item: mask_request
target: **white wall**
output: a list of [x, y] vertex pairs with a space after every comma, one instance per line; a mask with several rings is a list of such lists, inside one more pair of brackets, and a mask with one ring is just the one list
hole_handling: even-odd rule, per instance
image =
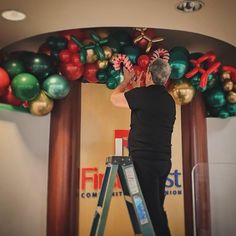
[[42, 117], [35, 117], [31, 115], [17, 112], [4, 111], [0, 111], [0, 235], [5, 236], [42, 236], [46, 235], [46, 215], [47, 193], [48, 154], [49, 132], [49, 124], [50, 116]]
[[235, 140], [236, 134], [236, 117], [223, 120], [222, 119], [210, 118], [207, 119], [208, 150], [210, 181], [210, 191], [212, 231], [212, 236], [232, 236], [236, 234], [236, 226], [235, 222], [236, 216], [236, 206], [235, 202], [236, 190], [236, 186], [235, 182], [236, 176], [236, 144]]

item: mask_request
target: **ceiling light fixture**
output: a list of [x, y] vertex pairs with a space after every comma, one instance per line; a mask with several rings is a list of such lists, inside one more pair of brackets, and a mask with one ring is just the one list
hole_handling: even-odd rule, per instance
[[178, 3], [176, 8], [181, 11], [182, 11], [186, 13], [194, 12], [199, 10], [204, 6], [204, 2], [203, 2], [199, 0], [184, 0]]
[[6, 10], [2, 12], [1, 15], [4, 19], [11, 21], [20, 21], [25, 19], [26, 17], [26, 15], [22, 12], [15, 10]]

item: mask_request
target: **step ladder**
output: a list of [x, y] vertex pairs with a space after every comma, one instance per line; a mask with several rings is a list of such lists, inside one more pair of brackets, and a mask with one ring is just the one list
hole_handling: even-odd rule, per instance
[[117, 156], [107, 157], [106, 165], [106, 169], [103, 181], [102, 186], [97, 205], [90, 233], [90, 236], [103, 236], [110, 204], [114, 186], [115, 180], [118, 173], [118, 177], [119, 176], [124, 196], [133, 228], [135, 235], [151, 236], [155, 236], [155, 234], [149, 215], [138, 181], [131, 157]]

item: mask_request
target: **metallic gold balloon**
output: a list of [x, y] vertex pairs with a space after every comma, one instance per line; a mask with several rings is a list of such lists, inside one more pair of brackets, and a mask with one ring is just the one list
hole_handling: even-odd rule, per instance
[[226, 91], [231, 91], [232, 90], [234, 85], [232, 81], [228, 79], [225, 79], [223, 83], [223, 89]]
[[103, 39], [109, 37], [109, 32], [107, 30], [103, 29], [98, 29], [100, 30], [96, 30], [96, 32], [97, 36], [98, 36]]
[[173, 86], [170, 86], [169, 92], [172, 96], [177, 104], [182, 105], [186, 104], [191, 102], [195, 94], [195, 90], [193, 86], [190, 84], [186, 82], [182, 82], [182, 83], [171, 85]]
[[222, 73], [221, 78], [222, 81], [227, 79], [227, 80], [231, 78], [230, 72], [226, 71]]
[[95, 49], [89, 49], [87, 50], [86, 61], [88, 63], [93, 63], [97, 60], [97, 56], [94, 50]]
[[108, 59], [110, 59], [112, 57], [112, 53], [113, 53], [111, 48], [107, 46], [104, 46], [102, 47], [105, 54], [105, 58]]
[[38, 116], [42, 116], [46, 115], [51, 112], [52, 108], [53, 110], [53, 105], [54, 103], [52, 99], [50, 99], [41, 89], [41, 91], [37, 98], [32, 101], [29, 103], [29, 107], [31, 114]]
[[97, 63], [99, 69], [103, 69], [107, 68], [108, 64], [108, 60], [104, 60], [102, 61], [98, 60]]
[[236, 92], [236, 84], [234, 84], [233, 87], [233, 91]]
[[236, 92], [230, 91], [227, 96], [227, 100], [231, 103], [236, 103]]
[[94, 45], [96, 43], [91, 39], [85, 39], [83, 42], [84, 45], [89, 45], [90, 44]]
[[115, 58], [117, 57], [118, 53], [114, 53], [110, 59], [110, 61], [109, 59], [110, 63], [113, 63]]

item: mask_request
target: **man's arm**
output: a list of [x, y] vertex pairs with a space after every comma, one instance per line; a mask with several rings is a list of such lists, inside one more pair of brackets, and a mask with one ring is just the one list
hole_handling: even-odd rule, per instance
[[113, 91], [110, 98], [113, 105], [117, 107], [125, 108], [129, 108], [129, 106], [124, 94], [128, 89], [129, 91], [128, 86], [130, 84], [135, 85], [135, 87], [140, 87], [140, 78], [141, 78], [143, 73], [140, 74], [136, 81], [134, 79], [135, 76], [134, 73], [130, 73], [125, 67], [124, 70], [124, 79]]

